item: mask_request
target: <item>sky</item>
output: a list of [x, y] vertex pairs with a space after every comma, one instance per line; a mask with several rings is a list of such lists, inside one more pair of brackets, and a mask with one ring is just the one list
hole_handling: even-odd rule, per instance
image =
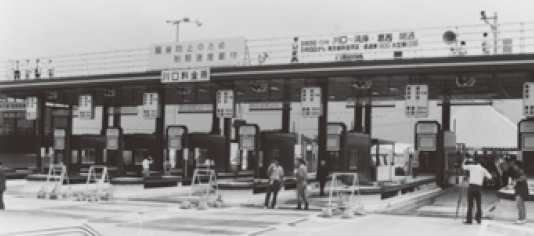
[[175, 28], [165, 21], [186, 17], [203, 22], [201, 27], [191, 24], [181, 24], [180, 29], [180, 41], [191, 40], [238, 37], [254, 39], [301, 35], [312, 35], [375, 30], [409, 29], [463, 25], [484, 24], [480, 19], [480, 11], [484, 10], [490, 15], [498, 11], [499, 22], [511, 22], [534, 21], [534, 0], [497, 1], [493, 0], [333, 0], [156, 0], [1, 0], [0, 5], [0, 61], [5, 61], [11, 58], [30, 58], [136, 48], [147, 48], [150, 44], [175, 41]]

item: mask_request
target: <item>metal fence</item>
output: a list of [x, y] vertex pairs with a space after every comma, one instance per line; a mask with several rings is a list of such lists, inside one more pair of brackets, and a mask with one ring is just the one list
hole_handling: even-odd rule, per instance
[[[344, 61], [398, 59], [442, 57], [518, 54], [534, 53], [534, 22], [518, 22], [497, 24], [496, 36], [490, 26], [485, 24], [411, 29], [371, 31], [367, 32], [353, 32], [319, 35], [314, 35], [253, 39], [246, 40], [247, 55], [242, 65], [266, 65], [296, 63], [310, 63]], [[34, 68], [38, 67], [40, 72], [40, 79], [48, 79], [69, 77], [142, 72], [149, 70], [149, 47], [136, 49], [67, 55], [62, 56], [14, 59], [0, 63], [0, 81], [8, 81], [13, 80], [13, 72], [18, 60], [21, 80], [30, 79], [36, 79]], [[452, 34], [444, 35], [450, 30]], [[487, 32], [487, 37], [482, 36]]]

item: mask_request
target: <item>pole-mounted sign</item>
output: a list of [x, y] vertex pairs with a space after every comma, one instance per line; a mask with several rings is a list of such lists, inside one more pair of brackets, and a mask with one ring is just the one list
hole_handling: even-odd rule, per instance
[[219, 90], [216, 95], [217, 99], [216, 107], [217, 115], [218, 118], [233, 118], [234, 116], [234, 94], [233, 90]]
[[158, 93], [144, 93], [143, 96], [143, 117], [146, 119], [154, 119], [159, 117], [158, 100]]
[[39, 110], [40, 108], [38, 104], [38, 98], [36, 97], [28, 97], [26, 100], [26, 119], [29, 120], [35, 120], [39, 118]]
[[316, 118], [322, 115], [321, 94], [321, 89], [318, 87], [306, 87], [301, 89], [301, 96], [302, 116], [305, 117], [312, 118]]
[[86, 95], [80, 95], [79, 98], [78, 111], [79, 109], [79, 118], [82, 119], [93, 119], [94, 117], [94, 104], [92, 95]]
[[411, 118], [424, 118], [428, 117], [428, 85], [406, 85], [405, 104], [405, 113], [406, 117]]

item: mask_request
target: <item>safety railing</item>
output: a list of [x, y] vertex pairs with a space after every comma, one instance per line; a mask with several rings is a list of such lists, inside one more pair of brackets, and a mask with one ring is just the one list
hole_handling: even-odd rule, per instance
[[[370, 60], [419, 58], [493, 55], [534, 53], [534, 22], [518, 22], [497, 24], [497, 29], [494, 33], [491, 27], [485, 24], [393, 30], [386, 30], [362, 32], [353, 32], [319, 35], [312, 35], [255, 39], [246, 40], [247, 55], [241, 65], [267, 65], [280, 64]], [[40, 79], [48, 79], [69, 77], [142, 72], [149, 70], [149, 47], [145, 48], [37, 58], [20, 58], [0, 63], [0, 82], [14, 80], [14, 68], [18, 65], [20, 73], [20, 80], [31, 79], [37, 79], [35, 75], [35, 67], [40, 73]]]

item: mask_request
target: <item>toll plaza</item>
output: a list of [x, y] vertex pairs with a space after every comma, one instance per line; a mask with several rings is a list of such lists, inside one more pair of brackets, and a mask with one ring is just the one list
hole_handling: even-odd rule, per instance
[[[295, 149], [302, 148], [302, 134], [291, 128], [291, 111], [297, 111], [302, 119], [316, 120], [316, 152], [311, 152], [313, 163], [307, 163], [312, 171], [320, 160], [326, 160], [332, 171], [356, 173], [361, 183], [370, 184], [374, 182], [391, 180], [393, 165], [394, 154], [383, 153], [380, 145], [390, 145], [394, 148], [395, 142], [373, 137], [373, 109], [378, 101], [405, 101], [404, 115], [418, 120], [414, 128], [404, 132], [413, 132], [419, 173], [430, 175], [439, 186], [450, 184], [456, 148], [455, 134], [451, 130], [450, 109], [460, 101], [476, 103], [480, 100], [503, 99], [525, 99], [525, 120], [520, 123], [518, 149], [522, 151], [527, 173], [533, 174], [529, 123], [534, 111], [529, 87], [534, 78], [532, 69], [534, 65], [532, 23], [511, 23], [502, 25], [511, 29], [501, 34], [494, 54], [487, 54], [480, 45], [484, 28], [476, 27], [464, 36], [449, 28], [438, 28], [339, 35], [280, 38], [267, 40], [247, 40], [243, 38], [157, 43], [144, 50], [120, 51], [114, 58], [97, 54], [58, 58], [69, 63], [46, 64], [49, 73], [44, 75], [22, 74], [17, 60], [5, 63], [5, 76], [0, 83], [3, 108], [0, 157], [23, 164], [14, 168], [46, 169], [50, 163], [64, 163], [69, 174], [75, 175], [87, 172], [91, 165], [106, 165], [113, 177], [140, 177], [142, 160], [151, 156], [154, 160], [150, 167], [151, 175], [156, 178], [168, 175], [180, 177], [175, 181], [187, 181], [192, 177], [194, 169], [202, 165], [212, 167], [219, 176], [266, 178], [266, 171], [273, 159], [279, 159], [290, 182], [295, 168]], [[276, 120], [279, 127], [272, 129], [241, 119], [244, 113], [241, 104], [261, 104], [260, 109], [279, 111], [279, 116], [267, 118]], [[328, 105], [333, 102], [347, 102], [353, 106], [352, 124], [332, 122]], [[427, 120], [430, 100], [441, 100], [441, 120]], [[210, 117], [186, 124], [180, 120], [180, 113], [200, 114]], [[459, 41], [470, 41], [467, 47], [460, 48]], [[46, 67], [28, 62], [24, 67]], [[85, 126], [93, 128], [83, 132], [75, 131]]]

